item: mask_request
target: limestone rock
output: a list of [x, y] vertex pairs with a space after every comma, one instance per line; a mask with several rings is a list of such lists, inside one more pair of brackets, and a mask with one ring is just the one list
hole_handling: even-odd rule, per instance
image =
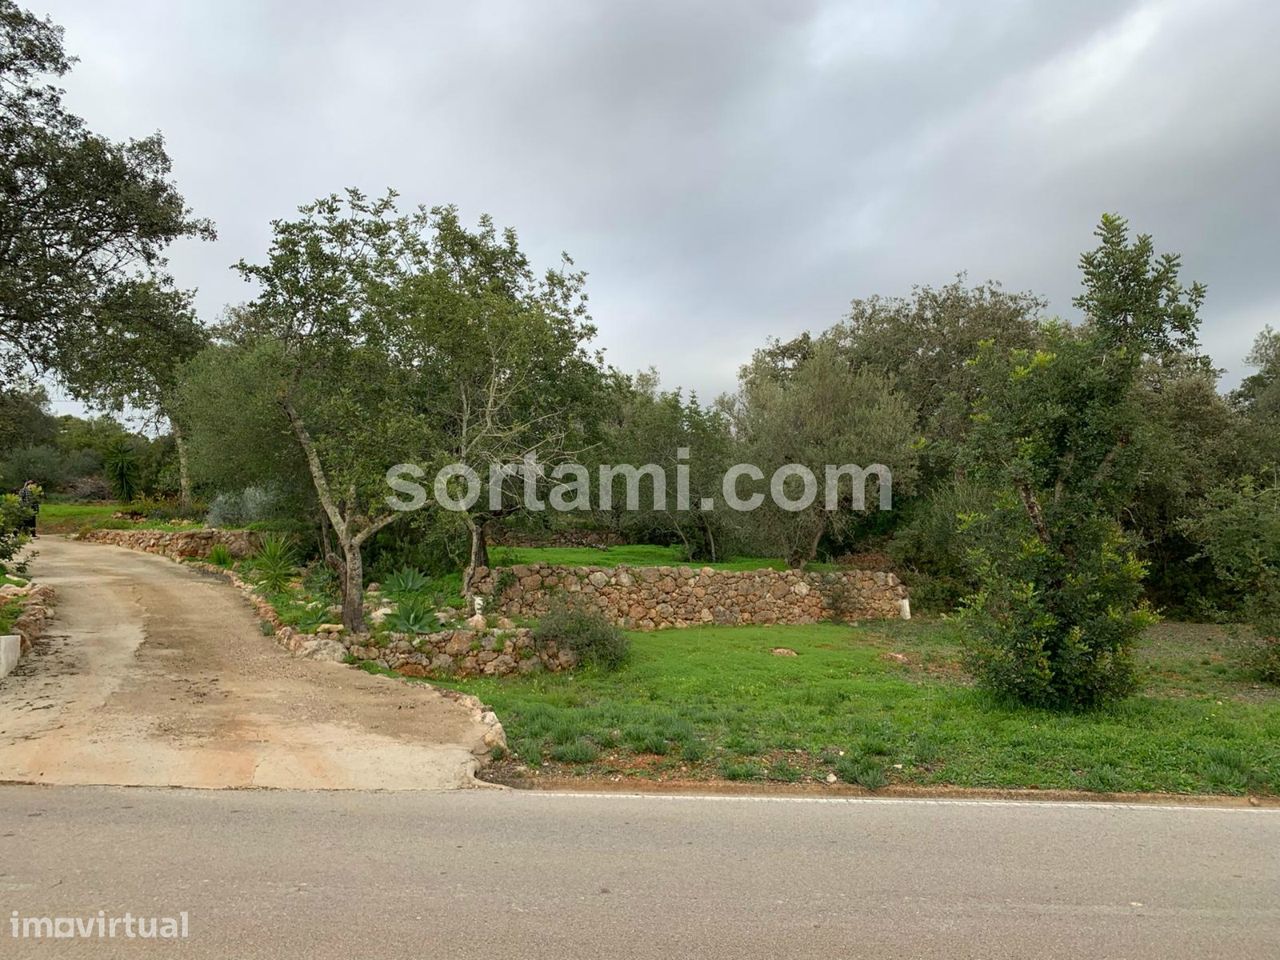
[[336, 640], [329, 637], [318, 637], [315, 639], [304, 642], [298, 651], [298, 655], [304, 659], [334, 662], [342, 662], [346, 656], [346, 649]]

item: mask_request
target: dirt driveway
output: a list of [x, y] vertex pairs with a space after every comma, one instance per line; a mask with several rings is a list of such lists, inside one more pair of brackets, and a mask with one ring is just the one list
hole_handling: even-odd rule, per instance
[[58, 607], [47, 637], [0, 685], [0, 780], [64, 784], [165, 785], [214, 788], [263, 787], [314, 789], [444, 789], [476, 785], [473, 775], [484, 731], [465, 706], [424, 685], [371, 676], [341, 665], [293, 659], [263, 634], [245, 599], [225, 581], [162, 558], [105, 545], [42, 537], [31, 573], [58, 589]]

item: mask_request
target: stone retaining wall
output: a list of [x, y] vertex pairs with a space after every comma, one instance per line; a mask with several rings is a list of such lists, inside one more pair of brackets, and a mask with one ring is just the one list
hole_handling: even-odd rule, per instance
[[519, 565], [507, 568], [481, 568], [477, 570], [476, 591], [492, 599], [486, 610], [517, 617], [537, 617], [544, 613], [556, 595], [593, 605], [621, 627], [646, 630], [712, 624], [799, 624], [833, 620], [889, 619], [900, 617], [907, 590], [892, 572], [853, 570], [830, 573], [764, 570], [738, 572], [688, 567], [564, 567], [549, 565]]
[[182, 531], [94, 529], [83, 531], [77, 539], [109, 544], [166, 556], [174, 559], [205, 558], [216, 544], [224, 545], [233, 557], [242, 558], [255, 553], [261, 544], [257, 533], [243, 530], [226, 530], [202, 528]]
[[352, 658], [372, 661], [406, 676], [426, 677], [435, 675], [458, 676], [499, 676], [543, 670], [553, 672], [574, 667], [577, 663], [576, 655], [568, 649], [560, 649], [553, 640], [535, 644], [531, 630], [524, 628], [505, 629], [448, 629], [425, 635], [392, 634], [390, 643], [384, 647], [368, 645], [368, 638], [339, 636]]
[[29, 583], [25, 586], [18, 586], [11, 584], [0, 585], [0, 601], [19, 600], [22, 606], [22, 611], [12, 623], [12, 635], [19, 637], [19, 655], [24, 655], [30, 651], [34, 642], [42, 635], [47, 622], [51, 616], [56, 597], [54, 589], [47, 585]]

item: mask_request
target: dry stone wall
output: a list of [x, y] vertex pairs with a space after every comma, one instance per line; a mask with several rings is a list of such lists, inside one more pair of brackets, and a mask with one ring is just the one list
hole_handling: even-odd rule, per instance
[[25, 587], [12, 584], [0, 584], [0, 604], [17, 599], [22, 607], [21, 613], [14, 619], [12, 626], [12, 635], [19, 637], [19, 648], [20, 656], [30, 652], [34, 642], [43, 634], [47, 621], [51, 618], [56, 596], [54, 589], [47, 585], [28, 583]]
[[519, 565], [505, 568], [482, 568], [477, 571], [476, 591], [492, 599], [485, 608], [514, 617], [537, 617], [544, 613], [556, 595], [595, 606], [620, 627], [645, 630], [684, 627], [706, 624], [802, 624], [822, 621], [899, 618], [908, 591], [892, 572], [852, 570], [829, 573], [769, 570], [733, 571], [688, 567], [565, 567], [549, 565]]
[[569, 669], [577, 665], [577, 657], [570, 649], [560, 647], [553, 641], [535, 642], [530, 629], [515, 627], [506, 629], [449, 629], [422, 635], [391, 634], [386, 646], [373, 645], [366, 637], [339, 637], [352, 657], [358, 660], [368, 660], [407, 676], [425, 677], [434, 676], [502, 676], [510, 674]]
[[206, 558], [214, 545], [224, 545], [234, 558], [244, 558], [256, 552], [260, 544], [258, 535], [250, 531], [200, 528], [187, 531], [92, 529], [81, 532], [78, 539], [109, 544], [162, 555], [175, 559]]

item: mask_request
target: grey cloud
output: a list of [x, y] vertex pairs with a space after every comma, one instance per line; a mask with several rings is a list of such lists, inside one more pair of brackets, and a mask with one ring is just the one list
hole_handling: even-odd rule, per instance
[[181, 184], [196, 210], [218, 221], [220, 241], [175, 249], [172, 266], [183, 284], [197, 286], [206, 316], [250, 293], [227, 266], [265, 251], [269, 220], [320, 194], [355, 184], [373, 192], [392, 184], [411, 202], [457, 202], [470, 217], [486, 211], [519, 229], [529, 250], [545, 263], [567, 249], [590, 274], [591, 305], [612, 362], [627, 369], [656, 364], [669, 382], [712, 393], [730, 386], [737, 367], [765, 337], [824, 327], [839, 318], [850, 298], [944, 281], [958, 271], [1049, 295], [1053, 309], [1070, 315], [1078, 255], [1102, 210], [1117, 210], [1183, 256], [1187, 274], [1210, 284], [1204, 339], [1211, 353], [1236, 376], [1252, 335], [1280, 309], [1275, 159], [1280, 142], [1280, 67], [1268, 46], [1280, 28], [1280, 9], [1268, 2], [1048, 3], [516, 3], [166, 3], [48, 0], [40, 7], [68, 28], [68, 44], [83, 60], [67, 82], [72, 102], [95, 126], [117, 136], [164, 130]]

